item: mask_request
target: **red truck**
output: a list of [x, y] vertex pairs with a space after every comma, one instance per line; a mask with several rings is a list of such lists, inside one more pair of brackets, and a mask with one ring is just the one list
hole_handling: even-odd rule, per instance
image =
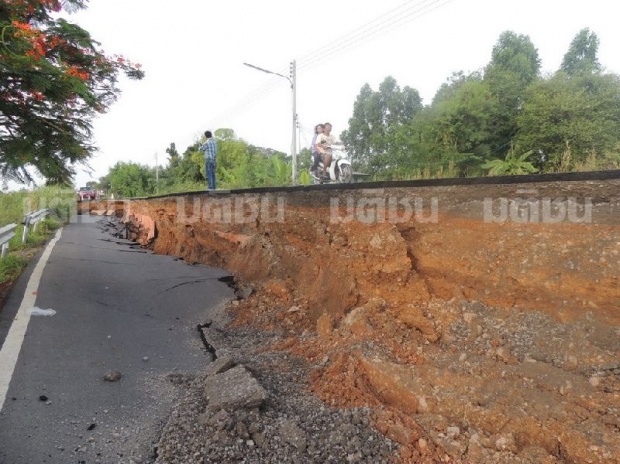
[[90, 187], [80, 187], [79, 191], [78, 192], [78, 201], [91, 200], [95, 200], [96, 198], [96, 194], [95, 190]]

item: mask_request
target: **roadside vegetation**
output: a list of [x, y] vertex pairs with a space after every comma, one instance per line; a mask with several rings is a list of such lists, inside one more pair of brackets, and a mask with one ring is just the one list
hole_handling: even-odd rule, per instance
[[[49, 186], [30, 191], [23, 191], [0, 194], [0, 227], [16, 223], [15, 236], [9, 241], [9, 250], [6, 256], [0, 259], [0, 292], [4, 291], [21, 273], [26, 266], [29, 260], [49, 238], [57, 228], [69, 221], [75, 210], [76, 197], [74, 190], [60, 187]], [[35, 228], [30, 227], [24, 243], [22, 239], [24, 225], [22, 223], [25, 215], [41, 209], [50, 209], [50, 216], [40, 221]], [[3, 298], [0, 293], [0, 304]]]

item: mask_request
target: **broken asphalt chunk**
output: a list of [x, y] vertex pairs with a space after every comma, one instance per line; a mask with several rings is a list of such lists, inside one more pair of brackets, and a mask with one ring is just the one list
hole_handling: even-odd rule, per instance
[[240, 365], [221, 373], [211, 376], [207, 378], [204, 393], [208, 403], [207, 408], [214, 412], [222, 409], [231, 410], [236, 410], [242, 408], [250, 409], [260, 407], [268, 396], [266, 391], [244, 366]]

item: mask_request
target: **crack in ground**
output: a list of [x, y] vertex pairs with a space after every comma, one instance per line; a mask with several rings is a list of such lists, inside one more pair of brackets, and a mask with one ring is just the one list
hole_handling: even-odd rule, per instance
[[200, 337], [206, 350], [211, 356], [211, 363], [217, 359], [216, 350], [210, 343], [207, 339], [205, 334], [203, 330], [204, 328], [208, 328], [212, 325], [212, 321], [208, 321], [203, 324], [198, 324], [197, 327]]

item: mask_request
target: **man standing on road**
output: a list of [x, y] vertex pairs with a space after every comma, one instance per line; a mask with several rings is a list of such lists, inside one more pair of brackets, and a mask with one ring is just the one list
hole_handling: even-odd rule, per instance
[[215, 141], [213, 140], [211, 131], [205, 131], [206, 142], [199, 149], [204, 152], [205, 156], [206, 175], [208, 184], [207, 186], [208, 190], [216, 190], [216, 185], [215, 174], [216, 168], [217, 146]]

